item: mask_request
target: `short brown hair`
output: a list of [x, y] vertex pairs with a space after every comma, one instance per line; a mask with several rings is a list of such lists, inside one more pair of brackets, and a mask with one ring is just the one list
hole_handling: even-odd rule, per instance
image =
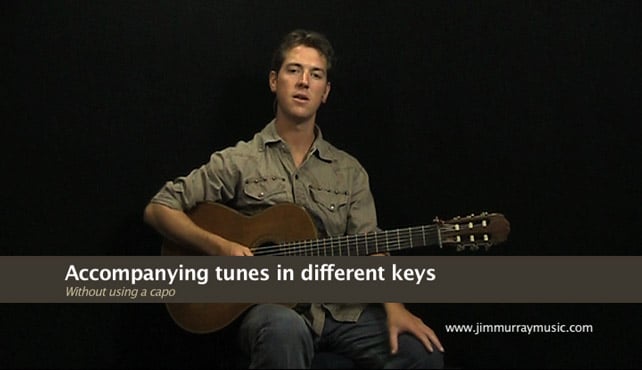
[[293, 48], [302, 45], [316, 49], [326, 60], [327, 65], [326, 74], [329, 80], [331, 68], [335, 59], [333, 47], [327, 38], [322, 34], [318, 32], [309, 30], [297, 29], [284, 36], [279, 46], [275, 51], [272, 59], [271, 70], [272, 70], [278, 73], [285, 59], [287, 52]]

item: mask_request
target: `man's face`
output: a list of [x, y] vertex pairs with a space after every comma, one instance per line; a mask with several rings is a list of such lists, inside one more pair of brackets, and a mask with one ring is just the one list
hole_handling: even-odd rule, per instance
[[270, 72], [269, 81], [271, 90], [276, 94], [278, 105], [278, 110], [277, 114], [281, 114], [297, 122], [303, 122], [314, 118], [321, 103], [325, 103], [330, 90], [330, 84], [327, 79], [327, 60], [316, 49], [301, 45], [290, 49], [285, 56], [284, 61], [278, 73], [274, 71]]

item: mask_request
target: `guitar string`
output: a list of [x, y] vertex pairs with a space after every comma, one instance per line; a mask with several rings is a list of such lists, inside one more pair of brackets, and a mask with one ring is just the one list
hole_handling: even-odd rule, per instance
[[[433, 225], [425, 227], [421, 226], [395, 230], [362, 234], [338, 236], [321, 239], [282, 243], [280, 244], [260, 246], [255, 248], [254, 255], [308, 255], [308, 251], [312, 255], [360, 255], [359, 250], [367, 251], [371, 253], [384, 252], [411, 248], [406, 245], [418, 246], [417, 247], [435, 243], [439, 231]], [[372, 244], [372, 248], [366, 248], [365, 244]], [[348, 253], [341, 253], [343, 246]], [[390, 237], [390, 234], [399, 234], [399, 235]]]
[[321, 239], [308, 240], [293, 242], [289, 242], [273, 245], [262, 246], [257, 248], [260, 254], [268, 254], [275, 250], [281, 250], [285, 249], [285, 252], [294, 252], [314, 250], [319, 250], [325, 241], [330, 244], [325, 247], [333, 249], [340, 248], [344, 243], [347, 249], [359, 248], [359, 245], [355, 246], [350, 246], [350, 239], [354, 239], [353, 243], [363, 245], [364, 243], [374, 242], [377, 246], [381, 239], [382, 246], [387, 244], [388, 250], [395, 249], [388, 246], [391, 244], [396, 245], [407, 244], [411, 239], [415, 239], [418, 235], [423, 238], [424, 235], [429, 238], [434, 235], [436, 231], [431, 230], [427, 231], [420, 231], [421, 227], [410, 228], [411, 234], [408, 234], [408, 229], [404, 229], [404, 238], [396, 238], [395, 243], [388, 242], [388, 234], [397, 232], [396, 230], [390, 231], [362, 234], [338, 236]]
[[[363, 244], [363, 241], [355, 240], [355, 243], [360, 245], [350, 245], [350, 241], [346, 238], [345, 242], [339, 241], [323, 248], [315, 241], [304, 243], [297, 247], [291, 247], [299, 243], [286, 243], [278, 247], [279, 251], [274, 253], [278, 255], [322, 255], [329, 256], [351, 255], [355, 256], [364, 255], [381, 252], [385, 252], [409, 248], [401, 245], [409, 245], [413, 236], [408, 237], [399, 238], [391, 242], [384, 238], [378, 238], [377, 243], [380, 239], [382, 244], [380, 248], [372, 248], [372, 251], [366, 249]], [[429, 238], [434, 236], [432, 234]]]

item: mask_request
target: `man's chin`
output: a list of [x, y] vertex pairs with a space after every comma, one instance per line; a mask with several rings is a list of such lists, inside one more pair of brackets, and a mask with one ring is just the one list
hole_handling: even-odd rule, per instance
[[315, 119], [315, 114], [310, 114], [309, 110], [305, 112], [289, 111], [290, 112], [285, 112], [282, 114], [283, 118], [284, 118], [296, 124], [304, 124], [308, 122], [316, 120]]

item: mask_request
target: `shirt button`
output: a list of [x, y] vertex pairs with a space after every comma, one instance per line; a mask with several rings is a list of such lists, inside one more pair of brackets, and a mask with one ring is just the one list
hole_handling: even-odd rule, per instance
[[331, 204], [329, 208], [330, 208], [331, 211], [334, 211], [335, 209], [335, 205], [333, 204]]
[[259, 195], [259, 197], [262, 197], [260, 198], [264, 197], [265, 193], [264, 195], [264, 192], [260, 192]]

